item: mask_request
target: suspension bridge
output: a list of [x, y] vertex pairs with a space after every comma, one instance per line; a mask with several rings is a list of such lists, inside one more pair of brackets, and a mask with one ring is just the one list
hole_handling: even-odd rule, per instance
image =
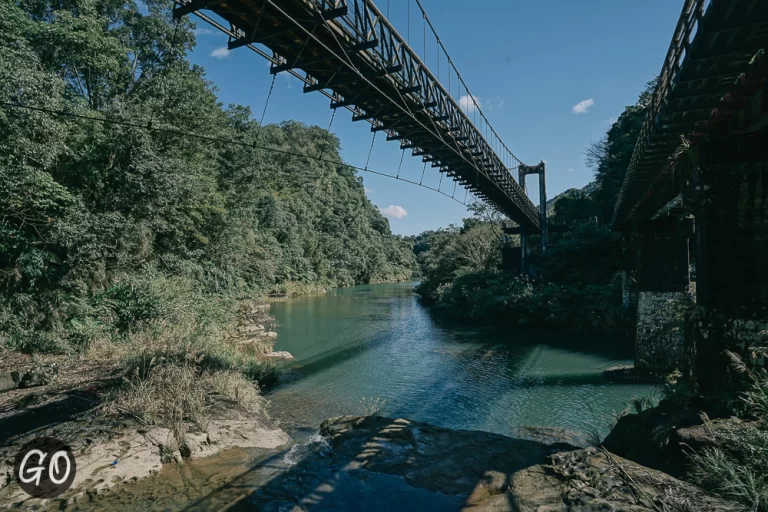
[[[527, 174], [543, 173], [544, 165], [526, 166], [509, 149], [491, 126], [451, 59], [418, 0], [413, 9], [416, 19], [412, 32], [411, 2], [399, 3], [399, 8], [407, 9], [406, 36], [402, 36], [383, 13], [369, 0], [175, 0], [174, 18], [193, 14], [228, 35], [228, 49], [248, 48], [270, 61], [270, 74], [289, 73], [304, 83], [303, 92], [319, 92], [329, 98], [331, 109], [345, 108], [352, 113], [352, 121], [367, 121], [373, 134], [384, 132], [388, 141], [398, 141], [401, 148], [452, 179], [518, 224], [525, 234], [546, 232], [546, 198], [542, 194], [538, 209], [526, 193], [525, 183], [516, 181], [513, 173], [517, 172], [522, 181]], [[431, 70], [425, 62], [433, 47], [436, 65]], [[422, 47], [421, 57], [414, 48], [420, 42]], [[441, 62], [444, 79], [441, 83]]]

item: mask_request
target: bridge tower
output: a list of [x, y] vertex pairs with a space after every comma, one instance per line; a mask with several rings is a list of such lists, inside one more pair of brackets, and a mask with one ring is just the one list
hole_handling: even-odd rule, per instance
[[[547, 213], [546, 179], [546, 164], [542, 160], [538, 165], [531, 166], [520, 164], [518, 168], [519, 179], [519, 183], [525, 193], [526, 191], [525, 176], [536, 173], [539, 177], [539, 189], [540, 197], [539, 212], [541, 227], [541, 254], [545, 255], [547, 250], [548, 240]], [[526, 251], [528, 250], [528, 235], [521, 229], [521, 247], [522, 257], [524, 261], [523, 266], [525, 270]]]

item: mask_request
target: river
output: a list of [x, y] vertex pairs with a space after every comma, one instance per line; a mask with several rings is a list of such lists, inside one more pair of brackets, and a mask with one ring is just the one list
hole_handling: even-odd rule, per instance
[[271, 403], [271, 412], [294, 437], [313, 430], [328, 416], [362, 413], [362, 399], [384, 401], [381, 414], [395, 417], [400, 416], [455, 429], [483, 430], [512, 436], [523, 426], [551, 426], [579, 430], [595, 426], [606, 432], [609, 414], [622, 409], [633, 396], [647, 396], [653, 389], [649, 384], [608, 382], [601, 372], [612, 364], [631, 363], [632, 347], [626, 340], [543, 331], [440, 325], [418, 301], [413, 290], [414, 283], [366, 285], [328, 291], [327, 295], [296, 298], [272, 305], [271, 313], [279, 323], [276, 350], [288, 350], [297, 360], [284, 368], [281, 385], [266, 393]]
[[392, 510], [458, 510], [464, 499], [409, 486], [401, 477], [375, 473], [363, 479], [349, 477], [326, 451], [330, 449], [316, 434], [319, 424], [329, 416], [362, 413], [362, 399], [384, 402], [380, 414], [406, 417], [450, 428], [484, 430], [515, 437], [524, 426], [547, 426], [581, 430], [596, 426], [606, 433], [611, 412], [622, 410], [632, 396], [646, 396], [653, 390], [651, 385], [605, 381], [601, 370], [613, 364], [630, 362], [631, 348], [625, 340], [540, 331], [440, 325], [416, 299], [412, 283], [367, 285], [329, 291], [326, 295], [297, 298], [274, 304], [271, 311], [279, 323], [276, 350], [288, 350], [297, 358], [284, 367], [280, 384], [264, 392], [270, 401], [270, 413], [298, 443], [282, 452], [254, 449], [231, 450], [210, 458], [165, 465], [158, 475], [118, 489], [72, 507], [77, 510], [139, 510], [143, 512], [171, 510], [291, 510], [282, 506], [319, 496], [323, 487], [307, 490], [300, 486], [319, 479], [333, 484], [335, 492], [319, 500], [311, 510], [325, 511]]

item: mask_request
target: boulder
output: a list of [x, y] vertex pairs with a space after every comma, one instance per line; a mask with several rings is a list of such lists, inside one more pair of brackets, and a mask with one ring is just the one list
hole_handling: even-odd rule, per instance
[[46, 436], [61, 440], [71, 448], [76, 458], [77, 472], [72, 487], [57, 499], [64, 504], [76, 504], [86, 495], [100, 494], [117, 485], [142, 479], [159, 472], [164, 463], [178, 462], [185, 458], [196, 459], [211, 456], [230, 448], [275, 448], [289, 442], [291, 438], [263, 413], [253, 414], [229, 398], [216, 396], [209, 408], [209, 419], [204, 431], [190, 431], [185, 436], [185, 443], [179, 448], [169, 428], [154, 426], [144, 426], [131, 421], [103, 419], [90, 415], [12, 439], [10, 443], [0, 447], [0, 510], [3, 506], [27, 508], [41, 502], [29, 497], [14, 483], [13, 464], [17, 450], [33, 437]]
[[671, 440], [677, 430], [703, 424], [702, 409], [693, 403], [681, 403], [664, 400], [659, 405], [636, 414], [629, 414], [620, 418], [612, 430], [603, 442], [603, 446], [612, 453], [646, 466], [657, 469], [678, 477], [683, 476], [687, 465], [687, 458], [681, 446]]
[[7, 391], [12, 389], [16, 389], [18, 385], [16, 381], [13, 377], [12, 372], [0, 371], [0, 392]]

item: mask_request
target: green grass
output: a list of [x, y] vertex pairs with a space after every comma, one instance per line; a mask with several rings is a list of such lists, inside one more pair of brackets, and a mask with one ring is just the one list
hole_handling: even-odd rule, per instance
[[735, 425], [728, 429], [712, 429], [710, 421], [706, 419], [705, 424], [714, 440], [715, 445], [689, 454], [691, 463], [690, 478], [694, 483], [715, 494], [745, 504], [752, 510], [760, 512], [768, 512], [768, 428], [768, 374], [763, 368], [753, 373], [739, 356], [731, 352], [726, 352], [735, 373], [745, 375], [749, 383], [748, 389], [739, 396], [735, 408], [741, 416], [750, 421], [746, 424]]

